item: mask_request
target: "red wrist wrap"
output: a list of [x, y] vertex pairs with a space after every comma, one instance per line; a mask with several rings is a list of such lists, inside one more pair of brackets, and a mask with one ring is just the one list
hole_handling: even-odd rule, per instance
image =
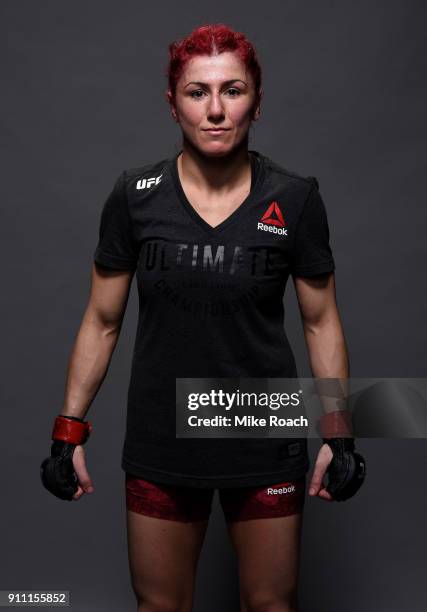
[[71, 443], [77, 445], [84, 444], [87, 440], [92, 430], [92, 425], [88, 422], [81, 422], [73, 420], [60, 415], [56, 417], [52, 433], [52, 440], [59, 440]]
[[337, 411], [326, 413], [320, 418], [319, 423], [320, 434], [322, 438], [343, 437], [353, 437], [352, 428], [352, 417], [351, 412], [347, 410]]

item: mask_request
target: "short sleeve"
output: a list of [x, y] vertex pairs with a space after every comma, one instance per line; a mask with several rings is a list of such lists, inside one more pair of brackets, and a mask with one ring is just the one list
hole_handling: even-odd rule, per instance
[[117, 180], [110, 194], [104, 204], [101, 215], [99, 230], [99, 238], [97, 246], [94, 253], [94, 260], [101, 265], [122, 270], [135, 270], [137, 266], [139, 251], [137, 243], [134, 237], [132, 225], [125, 188], [125, 170]]
[[299, 277], [309, 277], [330, 272], [335, 269], [335, 265], [329, 241], [329, 230], [326, 210], [323, 201], [319, 192], [317, 179], [312, 178], [312, 187], [305, 203], [296, 227], [296, 234], [292, 252], [291, 275]]

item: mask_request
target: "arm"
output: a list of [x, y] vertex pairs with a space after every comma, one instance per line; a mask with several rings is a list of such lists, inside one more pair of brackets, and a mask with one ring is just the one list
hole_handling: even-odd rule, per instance
[[[92, 267], [92, 277], [89, 301], [82, 320], [69, 360], [62, 415], [76, 417], [83, 419], [103, 381], [119, 336], [122, 322], [127, 303], [131, 283], [134, 272], [108, 269], [94, 263]], [[54, 454], [54, 459], [46, 459], [42, 465], [42, 478], [46, 479], [45, 486], [57, 495], [57, 477], [54, 462], [58, 461], [57, 468], [62, 474], [62, 487], [74, 487], [70, 482], [73, 469], [77, 477], [78, 485], [73, 495], [73, 500], [78, 500], [86, 493], [93, 493], [94, 487], [86, 466], [84, 446], [80, 444], [76, 446], [62, 444]], [[66, 458], [70, 459], [70, 447], [72, 464], [71, 472]]]
[[293, 278], [303, 326], [304, 335], [308, 350], [310, 365], [314, 378], [349, 378], [349, 363], [347, 349], [336, 302], [335, 282], [334, 274], [330, 274], [309, 278]]
[[[301, 314], [304, 334], [308, 350], [311, 370], [315, 378], [330, 378], [347, 379], [349, 375], [349, 364], [348, 353], [336, 302], [336, 295], [334, 273], [310, 278], [293, 277], [298, 302]], [[309, 491], [310, 495], [316, 495], [331, 502], [332, 498], [323, 483], [324, 476], [333, 456], [331, 449], [328, 444], [323, 444], [319, 451], [311, 480]], [[330, 406], [332, 410], [336, 409], [334, 403]], [[328, 407], [326, 400], [324, 407], [327, 411]]]
[[121, 271], [104, 268], [94, 263], [92, 267], [92, 274], [90, 294], [89, 300], [69, 359], [62, 415], [84, 418], [105, 377], [115, 347], [119, 336], [123, 318], [127, 304], [131, 283], [134, 271]]
[[43, 461], [40, 468], [43, 485], [52, 493], [61, 499], [79, 499], [85, 492], [93, 492], [92, 482], [86, 468], [84, 446], [90, 431], [90, 425], [84, 418], [105, 377], [120, 331], [134, 272], [137, 268], [139, 245], [135, 239], [127, 197], [126, 174], [123, 170], [103, 206], [99, 230], [99, 239], [93, 258], [91, 286], [89, 301], [73, 346], [68, 365], [62, 414], [56, 417], [52, 434], [51, 456]]

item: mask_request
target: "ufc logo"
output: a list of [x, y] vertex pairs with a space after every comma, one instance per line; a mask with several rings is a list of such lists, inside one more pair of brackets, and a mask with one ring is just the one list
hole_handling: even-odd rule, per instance
[[136, 187], [137, 190], [139, 190], [152, 187], [153, 185], [157, 185], [160, 181], [162, 176], [162, 174], [157, 177], [151, 178], [146, 179], [146, 178], [138, 180]]

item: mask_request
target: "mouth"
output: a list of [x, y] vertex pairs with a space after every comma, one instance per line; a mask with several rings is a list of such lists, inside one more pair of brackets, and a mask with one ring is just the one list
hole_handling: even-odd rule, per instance
[[209, 128], [203, 130], [214, 135], [221, 134], [227, 131], [229, 131], [229, 128]]

